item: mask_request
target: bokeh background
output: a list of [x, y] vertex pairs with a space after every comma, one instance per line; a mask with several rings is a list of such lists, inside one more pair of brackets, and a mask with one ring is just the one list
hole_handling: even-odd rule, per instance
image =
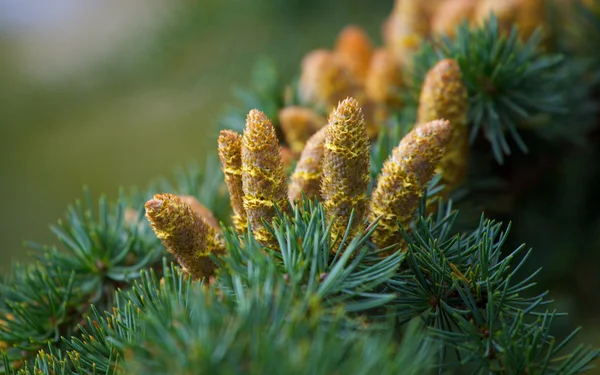
[[[215, 152], [215, 124], [233, 100], [232, 88], [248, 85], [253, 65], [263, 57], [273, 59], [286, 82], [298, 72], [301, 57], [313, 48], [331, 47], [338, 32], [347, 24], [358, 24], [368, 32], [374, 43], [380, 44], [381, 24], [392, 7], [393, 0], [366, 1], [362, 0], [126, 0], [0, 0], [0, 223], [1, 253], [0, 273], [8, 272], [12, 262], [26, 260], [28, 250], [23, 245], [24, 239], [51, 245], [57, 243], [48, 227], [62, 217], [68, 204], [82, 196], [82, 185], [88, 185], [94, 198], [102, 194], [115, 199], [120, 187], [145, 186], [155, 179], [171, 176], [175, 168], [194, 163], [201, 164], [208, 153]], [[585, 241], [573, 242], [575, 238], [585, 238], [576, 233], [560, 232], [566, 222], [561, 210], [552, 210], [551, 197], [530, 209], [539, 216], [526, 215], [527, 205], [521, 207], [522, 219], [517, 219], [512, 240], [516, 243], [527, 241], [537, 251], [531, 266], [544, 265], [541, 290], [551, 286], [559, 310], [571, 313], [563, 322], [565, 329], [582, 325], [586, 328], [581, 339], [600, 346], [600, 322], [594, 282], [577, 276], [598, 276], [596, 256], [576, 262], [560, 262], [566, 254], [576, 254], [568, 246], [598, 248]], [[561, 264], [587, 266], [586, 270], [560, 269]], [[572, 167], [590, 165], [584, 159], [571, 159]], [[568, 212], [578, 215], [576, 207]], [[549, 227], [549, 217], [555, 227]]]
[[145, 186], [154, 179], [170, 176], [175, 168], [202, 162], [207, 153], [217, 149], [212, 140], [217, 119], [232, 102], [233, 87], [248, 85], [250, 72], [257, 61], [263, 58], [273, 59], [285, 78], [297, 73], [301, 56], [311, 49], [330, 46], [341, 28], [349, 23], [362, 24], [376, 42], [380, 37], [380, 25], [392, 6], [392, 1], [286, 0], [245, 1], [241, 0], [102, 0], [0, 0], [0, 195], [2, 199], [0, 218], [1, 255], [0, 272], [7, 272], [12, 261], [26, 259], [25, 239], [45, 244], [55, 244], [54, 238], [48, 227], [62, 217], [68, 204], [82, 196], [82, 185], [88, 185], [93, 196], [117, 197], [119, 187]]

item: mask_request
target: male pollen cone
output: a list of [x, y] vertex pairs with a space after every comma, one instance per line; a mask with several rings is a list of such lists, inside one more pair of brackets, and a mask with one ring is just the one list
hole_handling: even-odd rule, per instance
[[355, 77], [358, 82], [364, 82], [366, 77], [373, 51], [373, 47], [369, 38], [363, 29], [354, 25], [350, 25], [343, 29], [338, 36], [334, 50], [335, 55], [340, 64], [344, 67]]
[[371, 60], [370, 65], [365, 84], [365, 88], [368, 98], [377, 103], [388, 106], [399, 106], [403, 103], [401, 101], [400, 90], [403, 85], [403, 80], [400, 67], [393, 57], [390, 52], [385, 49], [381, 48], [375, 51]]
[[246, 213], [251, 225], [254, 236], [260, 243], [266, 246], [272, 246], [276, 244], [276, 240], [263, 223], [263, 219], [269, 224], [277, 213], [275, 205], [281, 210], [285, 212], [288, 208], [286, 177], [281, 157], [280, 150], [274, 127], [264, 113], [254, 109], [249, 112], [246, 122], [246, 127], [242, 139], [242, 184], [244, 195], [243, 202]]
[[341, 64], [332, 51], [324, 50], [316, 50], [307, 54], [303, 59], [301, 66], [301, 73], [298, 84], [298, 88], [300, 99], [302, 103], [314, 105], [318, 108], [328, 110], [346, 97], [354, 94], [360, 88], [359, 84], [349, 71]]
[[309, 139], [302, 153], [291, 178], [291, 182], [289, 186], [289, 199], [292, 203], [301, 200], [303, 191], [307, 199], [320, 198], [320, 189], [322, 170], [322, 161], [324, 153], [324, 146], [326, 134], [326, 128], [322, 128]]
[[469, 24], [473, 19], [477, 4], [478, 4], [477, 0], [447, 0], [439, 6], [434, 15], [431, 22], [431, 28], [432, 34], [439, 35], [443, 34], [453, 38], [457, 28], [462, 22], [467, 21]]
[[399, 224], [407, 231], [418, 209], [424, 191], [435, 172], [436, 166], [444, 154], [444, 150], [451, 138], [451, 124], [445, 120], [437, 120], [425, 124], [419, 125], [403, 138], [399, 145], [393, 150], [391, 155], [384, 164], [375, 189], [373, 190], [368, 221], [372, 223], [380, 219], [372, 237], [373, 242], [381, 249], [391, 247], [384, 256], [402, 247], [403, 239]]
[[418, 49], [422, 40], [428, 36], [430, 31], [429, 20], [429, 7], [425, 4], [431, 1], [417, 0], [396, 0], [392, 12], [385, 23], [383, 29], [383, 36], [386, 46], [392, 53], [397, 62], [403, 67], [411, 67], [413, 56]]
[[439, 119], [445, 119], [450, 122], [451, 130], [451, 137], [448, 146], [439, 166], [439, 170], [442, 174], [442, 181], [445, 185], [444, 195], [446, 196], [465, 180], [468, 169], [469, 137], [467, 124], [468, 106], [468, 92], [463, 80], [460, 68], [455, 60], [446, 59], [439, 62], [428, 72], [422, 87], [418, 111], [418, 123], [425, 123]]
[[226, 185], [230, 196], [230, 202], [233, 212], [232, 218], [234, 226], [238, 233], [243, 233], [247, 228], [247, 218], [243, 203], [242, 170], [242, 160], [241, 156], [242, 148], [242, 138], [240, 134], [230, 130], [224, 130], [220, 132], [218, 140], [218, 152], [221, 163]]
[[333, 222], [332, 229], [332, 236], [342, 238], [348, 227], [352, 211], [354, 210], [354, 219], [350, 228], [350, 233], [354, 234], [361, 230], [368, 202], [367, 193], [367, 188], [370, 181], [369, 169], [370, 157], [370, 144], [363, 115], [358, 103], [354, 98], [348, 98], [340, 102], [329, 118], [329, 123], [326, 129], [322, 173], [321, 194], [326, 215], [328, 220]]
[[517, 19], [521, 0], [504, 0], [500, 1], [496, 0], [480, 0], [474, 14], [474, 20], [478, 23], [482, 25], [489, 19], [493, 12], [498, 22], [499, 30], [504, 33], [508, 33]]
[[208, 278], [214, 274], [216, 266], [209, 256], [211, 254], [219, 255], [225, 253], [225, 248], [214, 229], [202, 218], [195, 214], [193, 209], [182, 201], [178, 196], [170, 194], [157, 194], [145, 204], [146, 216], [154, 232], [170, 253], [174, 255], [184, 270], [196, 279]]

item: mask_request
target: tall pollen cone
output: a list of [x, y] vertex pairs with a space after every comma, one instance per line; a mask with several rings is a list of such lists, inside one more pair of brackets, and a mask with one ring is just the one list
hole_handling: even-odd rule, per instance
[[327, 120], [310, 108], [297, 106], [289, 106], [282, 108], [279, 112], [279, 123], [285, 138], [286, 142], [290, 147], [292, 152], [297, 155], [301, 153], [306, 143], [310, 137], [327, 123]]
[[301, 66], [301, 73], [298, 84], [298, 89], [300, 98], [303, 103], [314, 105], [322, 109], [329, 110], [341, 100], [355, 93], [359, 88], [358, 82], [352, 75], [335, 57], [333, 52], [325, 50], [315, 50], [306, 55], [303, 59]]
[[370, 155], [370, 145], [362, 112], [357, 101], [351, 97], [340, 102], [329, 118], [329, 123], [326, 129], [322, 173], [321, 193], [327, 219], [333, 222], [332, 229], [332, 237], [342, 238], [348, 227], [352, 211], [354, 210], [354, 219], [350, 229], [351, 235], [362, 229], [362, 226], [368, 201], [367, 190], [370, 179], [369, 171]]
[[251, 225], [252, 231], [257, 241], [266, 246], [272, 246], [276, 244], [276, 240], [263, 223], [263, 219], [269, 224], [277, 214], [275, 206], [284, 211], [288, 209], [286, 174], [285, 174], [275, 130], [265, 114], [257, 110], [251, 110], [247, 116], [246, 125], [242, 140], [242, 184], [244, 195], [243, 204]]
[[169, 252], [175, 256], [182, 267], [195, 279], [208, 278], [214, 274], [216, 266], [209, 256], [211, 254], [219, 255], [225, 253], [225, 248], [214, 229], [202, 218], [196, 215], [190, 206], [182, 202], [178, 196], [170, 194], [157, 194], [145, 204], [146, 216], [155, 234], [162, 242]]
[[454, 37], [458, 26], [464, 21], [471, 22], [473, 18], [478, 3], [477, 0], [447, 0], [439, 6], [432, 18], [431, 23], [431, 34], [438, 35], [444, 34], [450, 37]]
[[394, 245], [387, 254], [394, 251], [402, 246], [403, 238], [398, 223], [407, 231], [419, 206], [420, 200], [429, 180], [433, 177], [436, 166], [444, 154], [444, 149], [450, 140], [451, 136], [451, 124], [445, 120], [437, 120], [425, 124], [419, 125], [403, 138], [398, 147], [393, 150], [392, 154], [384, 164], [382, 171], [372, 195], [369, 216], [371, 224], [379, 218], [378, 225], [373, 233], [372, 240], [381, 249]]
[[322, 128], [310, 138], [306, 144], [298, 162], [295, 170], [291, 178], [291, 182], [289, 186], [289, 199], [292, 203], [301, 200], [303, 191], [307, 199], [320, 198], [320, 190], [322, 165], [322, 161], [324, 153], [324, 146], [326, 135], [326, 128]]
[[362, 28], [353, 25], [349, 25], [343, 29], [338, 36], [334, 49], [334, 53], [337, 61], [355, 77], [357, 81], [362, 83], [365, 80], [373, 52], [373, 47], [369, 38]]
[[386, 46], [392, 53], [396, 61], [400, 63], [402, 67], [411, 67], [413, 56], [418, 49], [422, 40], [428, 36], [430, 31], [429, 22], [429, 7], [425, 4], [429, 1], [417, 0], [396, 0], [393, 10], [383, 28], [383, 36]]
[[231, 206], [233, 211], [232, 220], [235, 227], [238, 233], [242, 233], [246, 231], [247, 227], [247, 217], [244, 207], [243, 198], [244, 194], [242, 184], [242, 138], [240, 134], [230, 130], [224, 130], [220, 132], [218, 140], [218, 152], [227, 187], [229, 192]]
[[468, 169], [469, 137], [467, 125], [468, 95], [466, 87], [462, 78], [462, 73], [456, 61], [448, 58], [437, 63], [427, 74], [422, 88], [418, 111], [418, 123], [425, 123], [439, 119], [447, 119], [450, 123], [451, 129], [451, 138], [443, 158], [440, 162], [438, 172], [442, 172], [442, 180], [445, 186], [444, 196], [461, 184], [466, 177]]

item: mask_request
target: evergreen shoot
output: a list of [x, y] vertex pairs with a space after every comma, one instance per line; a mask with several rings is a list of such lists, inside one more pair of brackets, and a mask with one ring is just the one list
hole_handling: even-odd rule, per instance
[[[598, 75], [598, 56], [588, 56], [579, 48], [563, 48], [564, 25], [583, 18], [596, 26], [600, 25], [600, 5], [586, 0], [559, 25], [550, 21], [550, 9], [561, 9], [561, 1], [525, 0], [498, 1], [476, 0], [397, 0], [383, 30], [384, 46], [376, 46], [358, 25], [344, 28], [332, 48], [307, 52], [295, 82], [286, 86], [273, 65], [264, 63], [254, 73], [251, 90], [240, 91], [241, 106], [227, 114], [212, 154], [202, 172], [180, 172], [177, 184], [162, 180], [143, 191], [122, 192], [116, 202], [92, 202], [89, 191], [67, 211], [67, 217], [52, 228], [61, 246], [28, 245], [35, 251], [31, 264], [16, 265], [0, 284], [0, 346], [3, 360], [0, 373], [19, 375], [124, 374], [461, 374], [579, 374], [591, 369], [600, 349], [581, 343], [573, 326], [566, 335], [555, 327], [564, 316], [551, 291], [539, 289], [538, 281], [546, 271], [537, 265], [535, 253], [545, 254], [545, 249], [510, 244], [510, 223], [501, 221], [490, 207], [499, 194], [481, 202], [474, 192], [487, 181], [497, 178], [498, 163], [511, 163], [513, 142], [522, 152], [541, 152], [566, 146], [575, 136], [585, 140], [594, 124], [596, 82], [585, 78]], [[595, 36], [600, 27], [578, 32]], [[543, 28], [536, 29], [532, 17], [538, 17]], [[469, 209], [457, 211], [457, 201]], [[573, 90], [573, 81], [584, 85]]]

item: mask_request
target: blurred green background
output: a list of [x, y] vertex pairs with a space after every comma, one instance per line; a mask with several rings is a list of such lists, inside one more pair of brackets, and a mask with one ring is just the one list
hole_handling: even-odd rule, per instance
[[3, 198], [0, 221], [1, 252], [5, 260], [0, 263], [0, 272], [7, 272], [12, 261], [27, 259], [23, 240], [53, 245], [56, 241], [47, 227], [62, 217], [68, 204], [82, 196], [82, 185], [88, 185], [94, 197], [102, 193], [115, 198], [120, 187], [145, 186], [153, 179], [170, 176], [175, 168], [194, 162], [201, 163], [207, 153], [215, 150], [213, 139], [216, 121], [227, 105], [233, 104], [232, 87], [249, 83], [249, 74], [258, 58], [268, 57], [276, 62], [284, 77], [291, 78], [298, 70], [301, 57], [312, 48], [331, 47], [340, 28], [352, 22], [363, 26], [377, 43], [380, 39], [380, 25], [392, 7], [392, 1], [330, 0], [272, 0], [254, 1], [228, 0], [176, 1], [170, 0], [86, 1], [80, 0], [32, 1], [0, 0], [0, 194]]

